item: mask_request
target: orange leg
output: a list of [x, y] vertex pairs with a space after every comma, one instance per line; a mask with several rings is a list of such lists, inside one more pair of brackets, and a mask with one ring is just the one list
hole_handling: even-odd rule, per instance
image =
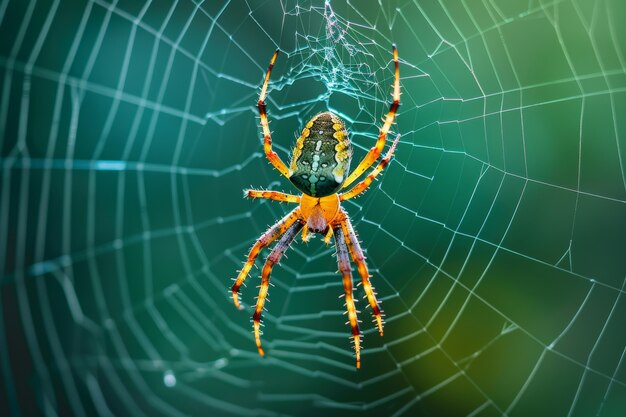
[[333, 234], [333, 232], [332, 228], [329, 227], [328, 229], [329, 229], [324, 238], [323, 241], [326, 245], [330, 245]]
[[266, 190], [258, 190], [248, 189], [244, 191], [244, 197], [269, 199], [282, 202], [295, 203], [300, 203], [300, 197], [298, 196], [276, 191]]
[[279, 52], [277, 48], [271, 59], [257, 104], [260, 116], [260, 120], [264, 136], [264, 150], [267, 157], [270, 162], [281, 174], [288, 178], [292, 175], [291, 174], [288, 168], [280, 158], [272, 149], [272, 140], [267, 117], [265, 100], [270, 76], [274, 64]]
[[386, 167], [389, 164], [401, 135], [399, 133], [384, 157], [379, 164], [364, 180], [360, 182], [356, 185], [350, 190], [344, 193], [339, 196], [341, 202], [352, 198], [357, 196], [366, 190], [370, 186], [373, 181]]
[[310, 240], [309, 230], [308, 227], [304, 227], [302, 233], [302, 241], [306, 243]]
[[365, 261], [365, 257], [361, 248], [356, 234], [346, 213], [342, 209], [343, 219], [341, 222], [341, 229], [344, 236], [347, 241], [347, 247], [352, 258], [356, 265], [361, 278], [365, 293], [375, 318], [380, 335], [383, 336], [383, 325], [382, 314], [377, 301], [374, 290], [369, 279], [370, 277], [368, 269]]
[[342, 275], [344, 288], [347, 311], [356, 355], [356, 367], [360, 369], [360, 331], [358, 325], [357, 313], [352, 291], [352, 277], [349, 256], [345, 238], [341, 228], [337, 227], [334, 230], [336, 245], [337, 258], [339, 270]]
[[281, 220], [272, 226], [258, 239], [249, 252], [248, 258], [231, 289], [234, 303], [237, 308], [241, 310], [238, 293], [257, 257], [261, 250], [266, 247], [284, 233], [292, 225], [299, 219], [300, 215], [299, 208], [296, 208]]
[[374, 147], [372, 147], [366, 156], [349, 176], [343, 184], [342, 188], [346, 188], [368, 169], [378, 158], [383, 150], [388, 132], [395, 118], [396, 113], [399, 106], [400, 95], [398, 53], [395, 45], [393, 45], [393, 56], [395, 67], [395, 76], [394, 83], [393, 102], [387, 115], [384, 123], [379, 133], [378, 139]]
[[281, 238], [272, 250], [265, 263], [262, 272], [262, 280], [253, 317], [253, 321], [255, 341], [260, 355], [264, 356], [264, 351], [261, 346], [260, 335], [261, 315], [267, 297], [269, 286], [270, 276], [273, 266], [278, 262], [293, 240], [303, 227], [303, 223], [299, 222], [295, 222], [289, 226]]

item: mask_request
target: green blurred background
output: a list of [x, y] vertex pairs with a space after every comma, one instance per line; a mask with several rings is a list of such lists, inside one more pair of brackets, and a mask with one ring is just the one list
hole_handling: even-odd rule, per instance
[[[626, 175], [626, 31], [626, 5], [621, 1], [391, 1], [387, 2], [253, 1], [18, 1], [0, 0], [0, 295], [0, 415], [397, 416], [626, 416]], [[365, 196], [344, 204], [359, 233], [387, 319], [384, 338], [377, 335], [364, 302], [360, 302], [364, 347], [361, 370], [354, 367], [333, 247], [298, 240], [273, 275], [264, 336], [267, 358], [257, 355], [249, 319], [259, 279], [255, 271], [243, 291], [244, 313], [233, 308], [228, 289], [255, 238], [291, 208], [283, 203], [242, 200], [242, 189], [250, 187], [295, 191], [265, 160], [255, 106], [264, 72], [274, 48], [281, 48], [270, 86], [268, 107], [276, 149], [287, 161], [297, 133], [314, 113], [329, 109], [346, 119], [355, 145], [354, 165], [374, 143], [380, 121], [389, 108], [392, 78], [391, 44], [396, 42], [400, 56], [402, 103], [393, 133], [402, 135], [393, 163]]]

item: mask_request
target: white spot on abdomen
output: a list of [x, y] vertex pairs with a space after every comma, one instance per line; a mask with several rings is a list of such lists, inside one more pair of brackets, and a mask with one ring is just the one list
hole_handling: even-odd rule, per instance
[[320, 157], [318, 154], [314, 154], [313, 157], [312, 165], [311, 167], [312, 171], [317, 171], [319, 164]]
[[318, 177], [314, 174], [312, 174], [309, 178], [310, 185], [310, 189], [313, 194], [317, 193], [316, 192], [316, 184], [318, 181]]

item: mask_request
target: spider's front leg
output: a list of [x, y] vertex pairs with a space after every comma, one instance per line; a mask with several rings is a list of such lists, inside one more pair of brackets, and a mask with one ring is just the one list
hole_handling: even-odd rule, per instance
[[374, 180], [387, 166], [390, 162], [393, 155], [398, 142], [401, 136], [402, 135], [398, 134], [395, 139], [391, 146], [377, 167], [373, 170], [370, 173], [367, 177], [356, 185], [351, 189], [344, 193], [339, 195], [340, 201], [344, 201], [355, 197], [366, 191]]
[[352, 289], [353, 287], [350, 260], [345, 238], [341, 228], [336, 226], [333, 230], [336, 243], [336, 247], [337, 259], [339, 271], [342, 275], [345, 294], [346, 306], [354, 344], [356, 359], [356, 367], [360, 369], [360, 343], [361, 341], [356, 308]]
[[285, 164], [280, 158], [272, 149], [272, 139], [267, 116], [265, 99], [272, 69], [279, 52], [277, 48], [271, 59], [264, 81], [257, 105], [260, 117], [260, 120], [264, 136], [264, 149], [266, 156], [272, 165], [283, 175], [287, 178], [291, 177], [291, 172]]
[[260, 335], [261, 316], [268, 292], [271, 272], [274, 265], [278, 262], [293, 240], [302, 228], [304, 224], [300, 220], [290, 225], [273, 249], [267, 258], [262, 271], [262, 280], [254, 314], [252, 319], [253, 321], [255, 341], [260, 355], [264, 357], [264, 351], [261, 346]]
[[371, 148], [365, 157], [348, 177], [342, 186], [342, 188], [346, 188], [351, 184], [367, 170], [371, 167], [381, 154], [385, 144], [387, 135], [395, 119], [396, 114], [400, 104], [400, 82], [398, 55], [397, 49], [394, 43], [393, 48], [393, 57], [395, 70], [394, 75], [393, 101], [385, 118], [385, 121], [379, 132], [378, 138], [375, 146]]

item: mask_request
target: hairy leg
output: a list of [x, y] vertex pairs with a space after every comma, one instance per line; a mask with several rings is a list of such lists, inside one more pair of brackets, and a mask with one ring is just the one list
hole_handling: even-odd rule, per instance
[[298, 196], [281, 192], [269, 190], [263, 190], [245, 189], [244, 192], [244, 197], [253, 198], [257, 198], [268, 199], [282, 202], [295, 203], [300, 203], [300, 197]]
[[352, 198], [357, 196], [366, 190], [370, 186], [373, 181], [384, 169], [389, 163], [392, 157], [396, 147], [401, 135], [399, 133], [384, 157], [379, 164], [364, 180], [360, 182], [356, 185], [350, 190], [344, 193], [339, 195], [340, 201], [344, 201]]
[[260, 117], [260, 120], [264, 136], [264, 150], [267, 157], [271, 164], [283, 175], [288, 178], [292, 175], [291, 174], [288, 168], [280, 158], [272, 149], [272, 139], [267, 116], [265, 100], [270, 76], [272, 70], [277, 56], [279, 52], [278, 48], [273, 55], [270, 62], [263, 85], [257, 105]]
[[346, 188], [368, 169], [379, 157], [385, 145], [386, 137], [393, 122], [399, 105], [400, 96], [399, 75], [398, 53], [395, 45], [393, 45], [393, 56], [395, 68], [394, 88], [393, 95], [393, 101], [384, 123], [379, 132], [379, 135], [376, 143], [374, 147], [372, 147], [366, 156], [348, 177], [342, 187], [342, 188]]
[[264, 357], [264, 351], [261, 346], [260, 335], [261, 314], [267, 297], [269, 286], [271, 272], [274, 265], [278, 262], [293, 240], [303, 227], [303, 223], [298, 221], [290, 225], [273, 249], [267, 258], [262, 271], [262, 280], [253, 317], [253, 321], [255, 341], [260, 355]]
[[341, 224], [342, 233], [346, 239], [349, 252], [353, 260], [357, 266], [358, 271], [361, 277], [363, 287], [377, 324], [380, 336], [383, 336], [383, 326], [382, 313], [375, 295], [374, 289], [371, 284], [370, 277], [364, 255], [355, 232], [352, 226], [349, 218], [346, 213], [342, 211], [342, 213], [345, 217]]
[[300, 215], [299, 208], [296, 208], [286, 216], [267, 230], [255, 243], [249, 252], [247, 260], [240, 272], [234, 284], [231, 289], [234, 303], [238, 310], [242, 308], [240, 304], [238, 295], [240, 287], [242, 286], [249, 272], [261, 250], [270, 244], [280, 236], [292, 225], [299, 219]]
[[340, 227], [336, 227], [334, 231], [336, 245], [338, 268], [342, 275], [345, 295], [346, 305], [356, 355], [356, 367], [360, 369], [360, 332], [358, 324], [357, 312], [353, 295], [352, 286], [353, 288], [349, 255], [344, 235]]

